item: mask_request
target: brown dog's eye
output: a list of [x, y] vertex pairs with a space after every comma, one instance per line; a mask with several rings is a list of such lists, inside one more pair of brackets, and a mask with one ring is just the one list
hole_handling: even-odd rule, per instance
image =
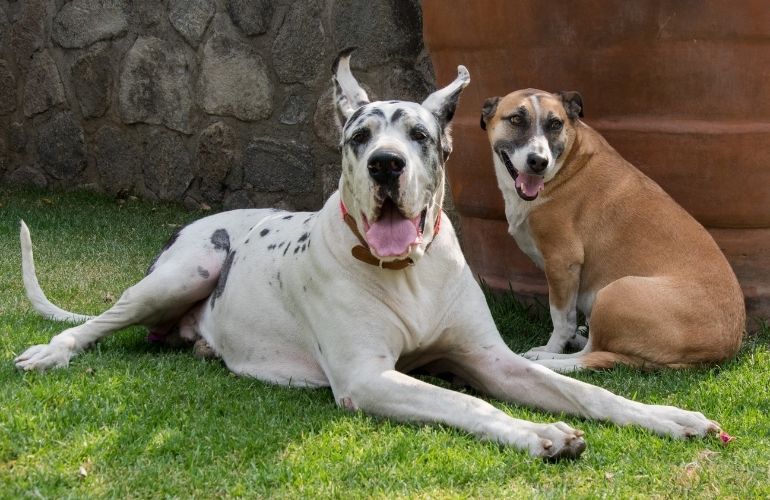
[[509, 118], [510, 123], [514, 125], [521, 125], [523, 122], [523, 120], [521, 116], [519, 115], [514, 115]]
[[563, 122], [559, 120], [555, 119], [549, 122], [548, 126], [549, 130], [554, 131], [559, 131], [561, 130], [563, 126]]

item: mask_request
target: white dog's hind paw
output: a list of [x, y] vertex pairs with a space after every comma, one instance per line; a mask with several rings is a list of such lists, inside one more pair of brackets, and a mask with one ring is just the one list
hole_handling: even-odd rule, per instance
[[72, 355], [71, 351], [65, 346], [60, 345], [42, 344], [30, 347], [20, 355], [14, 359], [15, 366], [20, 369], [27, 371], [34, 370], [42, 370], [67, 366]]
[[537, 424], [534, 433], [538, 438], [529, 445], [529, 451], [531, 455], [551, 461], [566, 459], [573, 459], [577, 458], [582, 454], [586, 447], [586, 443], [583, 437], [583, 432], [572, 428], [562, 421], [550, 424]]

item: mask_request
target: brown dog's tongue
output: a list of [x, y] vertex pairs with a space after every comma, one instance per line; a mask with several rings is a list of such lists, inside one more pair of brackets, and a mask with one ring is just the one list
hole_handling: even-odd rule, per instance
[[527, 197], [535, 197], [544, 186], [544, 177], [537, 175], [533, 175], [521, 172], [519, 172], [516, 180], [516, 184]]

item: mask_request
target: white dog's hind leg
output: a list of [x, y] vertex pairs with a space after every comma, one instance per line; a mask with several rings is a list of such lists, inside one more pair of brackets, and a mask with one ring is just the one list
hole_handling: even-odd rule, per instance
[[218, 269], [204, 277], [197, 272], [197, 262], [185, 260], [180, 262], [170, 262], [160, 266], [138, 283], [125, 291], [113, 307], [81, 325], [68, 329], [53, 337], [49, 344], [36, 345], [28, 349], [14, 360], [17, 367], [26, 370], [43, 370], [49, 368], [66, 366], [72, 357], [96, 341], [120, 329], [137, 324], [152, 325], [178, 319], [197, 302], [208, 296], [215, 285], [219, 273]]

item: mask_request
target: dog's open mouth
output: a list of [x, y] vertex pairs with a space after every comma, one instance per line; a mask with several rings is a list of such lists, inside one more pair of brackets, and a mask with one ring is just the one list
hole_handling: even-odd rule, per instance
[[526, 201], [531, 201], [535, 199], [544, 188], [544, 177], [539, 175], [530, 174], [518, 171], [513, 165], [508, 155], [505, 151], [499, 150], [498, 152], [509, 173], [514, 180], [517, 193], [519, 197]]
[[422, 210], [416, 217], [407, 218], [390, 198], [386, 198], [382, 205], [376, 221], [371, 222], [363, 215], [365, 237], [371, 251], [378, 257], [404, 257], [409, 254], [412, 246], [422, 242], [427, 209]]

